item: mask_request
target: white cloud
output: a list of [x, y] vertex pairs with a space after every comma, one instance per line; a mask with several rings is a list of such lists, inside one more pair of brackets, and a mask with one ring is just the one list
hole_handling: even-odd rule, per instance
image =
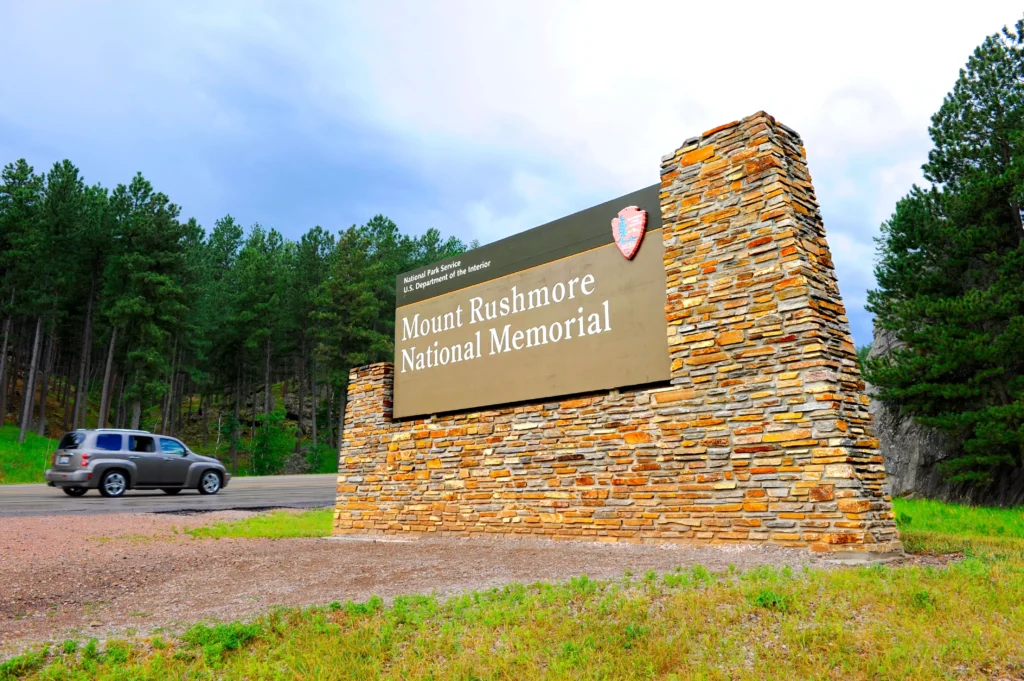
[[[916, 168], [926, 159], [928, 122], [970, 51], [987, 35], [1020, 16], [1015, 3], [981, 3], [955, 16], [895, 2], [860, 3], [855, 12], [837, 4], [799, 3], [789, 6], [742, 3], [696, 8], [680, 3], [581, 2], [450, 3], [384, 2], [299, 29], [305, 44], [310, 81], [319, 84], [311, 96], [324, 107], [357, 107], [363, 116], [407, 139], [411, 156], [439, 171], [460, 154], [519, 153], [542, 159], [554, 170], [546, 182], [562, 182], [567, 176], [594, 201], [657, 181], [658, 159], [688, 136], [763, 108], [802, 133], [808, 145], [812, 173], [820, 186], [836, 187], [840, 196], [871, 206], [863, 232], [873, 233], [917, 175]], [[558, 202], [566, 187], [554, 186], [523, 200]], [[468, 197], [467, 204], [476, 206], [487, 197]]]
[[924, 185], [925, 182], [920, 164], [910, 159], [905, 159], [877, 168], [872, 174], [870, 186], [872, 190], [871, 202], [872, 208], [871, 216], [874, 224], [880, 224], [891, 217], [894, 211], [896, 202], [906, 194], [913, 184]]
[[[929, 146], [927, 124], [971, 51], [986, 36], [1021, 17], [1020, 5], [1009, 1], [977, 2], [953, 12], [936, 3], [861, 2], [857, 4], [736, 2], [704, 4], [606, 0], [492, 2], [395, 0], [361, 4], [312, 1], [296, 4], [242, 0], [206, 3], [195, 1], [155, 7], [129, 2], [85, 6], [65, 5], [60, 13], [17, 2], [0, 11], [1, 58], [31, 53], [53, 75], [69, 57], [39, 44], [72, 46], [77, 76], [30, 102], [12, 95], [27, 85], [16, 68], [0, 82], [0, 117], [18, 115], [43, 130], [70, 96], [90, 101], [83, 118], [124, 117], [124, 125], [178, 122], [228, 135], [249, 129], [248, 111], [223, 91], [245, 88], [280, 102], [295, 114], [289, 125], [302, 127], [330, 152], [344, 157], [352, 140], [337, 140], [325, 120], [350, 121], [396, 139], [389, 161], [426, 178], [452, 206], [422, 208], [422, 224], [402, 225], [418, 232], [441, 214], [462, 217], [461, 236], [489, 241], [657, 181], [659, 158], [703, 130], [763, 109], [802, 134], [848, 304], [860, 305], [871, 282], [871, 236], [919, 174]], [[499, 166], [492, 180], [459, 176], [468, 168], [487, 173]], [[91, 20], [99, 30], [83, 38], [80, 26]], [[134, 88], [147, 94], [126, 102]]]
[[542, 176], [526, 172], [516, 172], [508, 184], [504, 203], [516, 206], [512, 211], [502, 211], [494, 206], [492, 201], [485, 199], [471, 201], [465, 208], [464, 216], [471, 231], [469, 237], [487, 243], [526, 230], [553, 219], [550, 214], [553, 206], [563, 215], [573, 211], [564, 193]]

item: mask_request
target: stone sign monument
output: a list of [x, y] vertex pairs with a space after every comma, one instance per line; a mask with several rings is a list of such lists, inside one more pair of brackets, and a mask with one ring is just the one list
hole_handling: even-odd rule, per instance
[[644, 542], [767, 542], [874, 559], [900, 553], [886, 476], [799, 135], [763, 112], [708, 131], [662, 159], [659, 184], [401, 276], [397, 280], [395, 362], [356, 368], [351, 373], [338, 479], [334, 534], [449, 534]]

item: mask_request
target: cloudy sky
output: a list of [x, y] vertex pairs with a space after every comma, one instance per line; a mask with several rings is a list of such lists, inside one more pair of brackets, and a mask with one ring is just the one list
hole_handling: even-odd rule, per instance
[[115, 186], [139, 171], [206, 226], [228, 212], [247, 225], [257, 221], [295, 238], [315, 224], [336, 230], [384, 212], [410, 233], [430, 228], [486, 243], [658, 181], [659, 159], [689, 136], [763, 109], [802, 134], [857, 344], [870, 341], [871, 321], [863, 306], [872, 281], [873, 238], [900, 196], [916, 181], [930, 145], [926, 126], [972, 50], [986, 36], [1021, 17], [1020, 2], [975, 1], [944, 12], [940, 3], [684, 3], [568, 1], [411, 1], [175, 2], [0, 0], [0, 164], [25, 156], [39, 171], [70, 157], [90, 181]]

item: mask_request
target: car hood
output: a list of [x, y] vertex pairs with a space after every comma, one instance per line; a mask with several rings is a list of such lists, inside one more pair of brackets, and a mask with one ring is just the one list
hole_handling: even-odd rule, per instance
[[211, 457], [195, 454], [194, 453], [195, 458], [201, 462], [214, 463], [220, 465], [222, 465], [218, 459]]

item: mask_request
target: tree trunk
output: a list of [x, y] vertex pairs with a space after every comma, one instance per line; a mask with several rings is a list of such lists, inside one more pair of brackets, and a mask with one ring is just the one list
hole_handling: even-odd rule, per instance
[[[175, 385], [173, 408], [171, 420], [171, 435], [181, 431], [183, 422], [183, 408], [185, 392], [185, 374], [180, 374], [177, 378]], [[179, 359], [179, 368], [180, 366], [180, 357]]]
[[177, 349], [177, 337], [175, 337], [173, 342], [168, 376], [167, 381], [168, 388], [163, 403], [161, 412], [160, 429], [160, 433], [168, 433], [168, 422], [171, 417], [176, 381]]
[[1020, 240], [1024, 240], [1024, 218], [1022, 218], [1021, 207], [1018, 201], [1011, 197], [1010, 202], [1011, 207], [1018, 230], [1018, 237]]
[[67, 389], [67, 374], [69, 370], [65, 368], [64, 359], [58, 349], [54, 357], [53, 379], [55, 382], [56, 399], [62, 411], [67, 412], [70, 418], [70, 412], [69, 395]]
[[123, 409], [124, 405], [124, 392], [125, 376], [123, 372], [120, 376], [119, 381], [118, 397], [115, 409], [115, 427], [120, 428], [124, 426], [124, 413]]
[[174, 400], [174, 368], [178, 347], [178, 340], [175, 336], [173, 346], [171, 346], [171, 365], [168, 369], [167, 380], [167, 391], [164, 395], [164, 402], [160, 411], [160, 432], [167, 433], [167, 422], [171, 416], [171, 404]]
[[24, 395], [18, 444], [23, 444], [30, 425], [34, 400], [34, 384], [39, 351], [42, 317], [40, 314], [37, 320], [29, 365], [23, 388]]
[[73, 370], [73, 364], [69, 361], [67, 364], [66, 371], [63, 372], [63, 391], [62, 400], [64, 412], [62, 423], [62, 430], [66, 432], [71, 429], [72, 421], [72, 407], [73, 403], [71, 399], [71, 374]]
[[15, 336], [11, 344], [13, 355], [7, 372], [8, 376], [8, 386], [0, 386], [2, 393], [0, 396], [0, 426], [4, 423], [8, 409], [8, 405], [12, 405], [16, 404], [16, 389], [18, 373], [21, 357], [21, 346], [20, 329], [15, 328]]
[[312, 360], [312, 368], [310, 374], [311, 400], [311, 434], [312, 444], [315, 450], [318, 441], [317, 424], [317, 391], [316, 360], [314, 356]]
[[329, 447], [333, 447], [334, 443], [334, 432], [332, 427], [334, 396], [333, 386], [329, 382], [327, 385], [327, 404], [326, 415], [327, 421], [326, 425], [327, 429], [327, 438]]
[[[92, 364], [93, 360], [92, 355], [92, 343], [90, 342], [87, 351], [86, 366], [86, 370], [81, 374], [82, 382], [80, 387], [76, 387], [75, 401], [76, 405], [72, 412], [72, 420], [76, 427], [85, 428], [87, 419], [90, 388], [94, 381], [93, 372], [88, 370], [88, 366]], [[81, 401], [78, 400], [79, 391], [81, 395]]]
[[0, 428], [4, 425], [7, 403], [6, 399], [7, 393], [7, 386], [6, 379], [8, 346], [13, 315], [13, 309], [14, 295], [12, 292], [11, 301], [12, 308], [7, 315], [4, 323], [3, 338], [0, 344]]
[[304, 337], [301, 344], [301, 355], [299, 363], [297, 393], [297, 403], [298, 407], [297, 424], [298, 435], [296, 443], [296, 452], [300, 448], [303, 435], [304, 408], [305, 396], [305, 369], [307, 361], [306, 352], [306, 341]]
[[264, 356], [264, 414], [268, 415], [273, 409], [274, 402], [271, 383], [271, 343], [269, 333], [265, 341]]
[[112, 394], [111, 377], [115, 347], [118, 329], [114, 326], [111, 333], [105, 367], [98, 420], [97, 428], [105, 428], [107, 424]]
[[49, 339], [46, 345], [46, 351], [44, 354], [40, 384], [39, 411], [39, 418], [37, 434], [41, 437], [45, 437], [47, 424], [46, 409], [48, 401], [49, 385], [49, 381], [53, 363], [54, 349], [56, 342], [53, 331], [48, 334]]
[[248, 421], [250, 440], [249, 444], [250, 460], [250, 471], [252, 468], [252, 453], [254, 449], [253, 445], [257, 428], [257, 413], [256, 396], [257, 390], [255, 386], [251, 386], [247, 383], [243, 381], [243, 391], [247, 404], [251, 403], [250, 417]]
[[53, 363], [55, 368], [53, 374], [55, 381], [55, 386], [57, 401], [62, 409], [67, 410], [68, 405], [66, 388], [67, 384], [63, 358], [59, 351], [55, 351]]
[[184, 426], [186, 422], [186, 408], [190, 417], [191, 411], [191, 397], [188, 393], [189, 386], [187, 375], [182, 374], [179, 379], [177, 398], [177, 406], [175, 424], [175, 432], [183, 432]]
[[237, 447], [239, 436], [240, 406], [240, 395], [241, 385], [240, 367], [236, 367], [236, 377], [233, 404], [233, 415], [232, 432], [230, 448], [230, 453], [232, 464], [232, 475], [237, 475], [238, 452]]
[[180, 421], [180, 412], [178, 408], [181, 397], [181, 388], [182, 378], [175, 372], [171, 385], [171, 397], [168, 418], [168, 433], [173, 436], [177, 429]]
[[[104, 368], [104, 363], [102, 362], [97, 363], [91, 360], [93, 365], [93, 366], [87, 373], [86, 398], [89, 393], [88, 386], [96, 382], [101, 379]], [[83, 408], [83, 428], [85, 425], [85, 411]]]
[[210, 400], [209, 395], [201, 394], [200, 401], [200, 410], [202, 414], [203, 424], [203, 444], [204, 450], [207, 446], [208, 440], [208, 414], [210, 407]]
[[[20, 424], [20, 419], [22, 412], [18, 406], [19, 395], [22, 399], [28, 372], [27, 359], [31, 354], [31, 348], [32, 334], [31, 327], [27, 319], [19, 333], [19, 343], [15, 348], [16, 352], [11, 373], [12, 382], [9, 403], [12, 409], [18, 408], [16, 422]], [[19, 374], [21, 379], [21, 387], [22, 393], [18, 393], [18, 384]]]
[[87, 387], [88, 368], [91, 360], [92, 332], [92, 322], [96, 276], [95, 270], [90, 280], [90, 290], [87, 302], [79, 370], [74, 403], [74, 415], [72, 424], [74, 429], [84, 426], [86, 408], [85, 404], [88, 396]]
[[141, 415], [141, 398], [135, 397], [132, 403], [131, 429], [138, 429], [140, 425]]
[[197, 387], [192, 383], [194, 383], [190, 376], [182, 383], [186, 386], [183, 390], [183, 395], [187, 395], [188, 402], [187, 403], [187, 411], [183, 423], [187, 422], [191, 422], [191, 418], [193, 409], [194, 393]]

